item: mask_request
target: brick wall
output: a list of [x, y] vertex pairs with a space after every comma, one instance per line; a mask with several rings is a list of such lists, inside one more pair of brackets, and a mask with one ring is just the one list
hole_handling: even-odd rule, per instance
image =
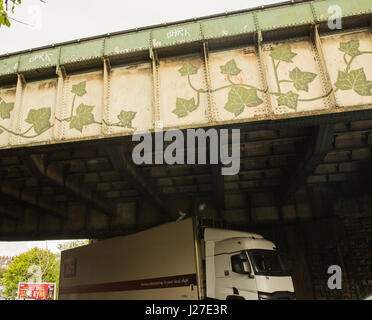
[[372, 294], [372, 196], [363, 195], [365, 196], [345, 198], [339, 201], [335, 206], [335, 212], [342, 219], [345, 233], [340, 245], [344, 264], [350, 281], [350, 285], [355, 297], [362, 299]]
[[[318, 299], [322, 300], [333, 299], [362, 299], [372, 294], [372, 195], [361, 196], [340, 194], [339, 196], [329, 195], [328, 206], [332, 207], [326, 209], [333, 214], [324, 218], [307, 221], [297, 221], [291, 225], [278, 225], [254, 230], [260, 232], [266, 237], [274, 241], [285, 254], [292, 273], [297, 299]], [[331, 265], [339, 265], [342, 270], [342, 290], [330, 290], [327, 285], [328, 280], [331, 275], [326, 272]], [[314, 203], [310, 204], [314, 208]]]

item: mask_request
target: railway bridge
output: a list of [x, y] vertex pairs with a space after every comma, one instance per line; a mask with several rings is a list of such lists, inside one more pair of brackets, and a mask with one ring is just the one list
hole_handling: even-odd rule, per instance
[[[131, 233], [184, 216], [200, 216], [216, 224], [222, 223], [264, 233], [278, 243], [288, 255], [299, 297], [312, 298], [346, 297], [359, 298], [372, 290], [372, 210], [371, 186], [372, 170], [372, 0], [319, 0], [291, 2], [94, 37], [0, 56], [0, 239], [4, 241], [47, 239], [102, 238]], [[234, 175], [220, 175], [225, 164], [134, 164], [131, 151], [139, 143], [131, 140], [134, 135], [145, 132], [155, 138], [166, 130], [199, 129], [240, 129], [240, 171]], [[325, 289], [327, 276], [326, 269], [331, 263], [343, 266], [346, 286], [342, 293]], [[340, 8], [342, 29], [330, 29], [328, 22], [334, 18], [334, 7]]]

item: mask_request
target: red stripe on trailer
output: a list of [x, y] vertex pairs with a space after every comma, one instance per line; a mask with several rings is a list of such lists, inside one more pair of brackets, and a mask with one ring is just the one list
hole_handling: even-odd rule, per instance
[[190, 274], [173, 276], [157, 278], [146, 279], [127, 281], [104, 283], [72, 286], [61, 287], [59, 291], [60, 294], [92, 293], [101, 292], [127, 291], [134, 290], [139, 290], [154, 289], [165, 288], [180, 287], [192, 285], [197, 285], [197, 280], [195, 272], [194, 274]]

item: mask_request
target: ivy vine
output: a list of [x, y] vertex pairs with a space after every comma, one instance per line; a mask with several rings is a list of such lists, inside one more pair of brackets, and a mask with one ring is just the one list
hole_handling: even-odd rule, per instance
[[[41, 108], [39, 109], [31, 109], [26, 117], [25, 122], [31, 125], [30, 127], [23, 132], [16, 132], [9, 129], [2, 125], [0, 125], [0, 136], [3, 132], [7, 132], [12, 135], [19, 136], [25, 138], [32, 138], [36, 137], [40, 135], [49, 129], [53, 126], [50, 122], [51, 108]], [[0, 118], [4, 120], [10, 119], [10, 115], [14, 108], [14, 102], [6, 102], [4, 99], [0, 98]], [[33, 130], [34, 134], [30, 135], [29, 133]]]
[[360, 40], [351, 40], [349, 41], [340, 43], [339, 51], [344, 52], [343, 58], [346, 65], [345, 71], [339, 70], [338, 75], [337, 81], [335, 83], [336, 91], [340, 90], [344, 91], [351, 90], [362, 96], [372, 96], [372, 81], [367, 80], [365, 73], [364, 68], [354, 69], [356, 70], [351, 70], [351, 65], [355, 58], [364, 54], [372, 54], [372, 51], [360, 51]]
[[[89, 125], [96, 124], [102, 125], [102, 123], [95, 120], [93, 112], [94, 106], [81, 103], [75, 108], [76, 97], [82, 97], [87, 94], [86, 87], [86, 80], [72, 86], [71, 92], [74, 94], [71, 109], [70, 116], [62, 119], [55, 117], [56, 121], [61, 122], [69, 122], [69, 128], [77, 130], [82, 133], [84, 127]], [[5, 131], [13, 135], [25, 138], [35, 138], [54, 126], [50, 123], [51, 113], [51, 108], [40, 108], [38, 109], [31, 109], [26, 117], [25, 122], [31, 125], [28, 129], [23, 132], [16, 132], [9, 129], [2, 125], [0, 125], [0, 135]], [[132, 124], [132, 120], [136, 117], [136, 112], [122, 110], [117, 117], [119, 121], [116, 123], [109, 123], [105, 121], [106, 126], [113, 126], [133, 129]], [[14, 102], [7, 102], [0, 97], [0, 118], [4, 120], [6, 119], [10, 119], [10, 115], [14, 108]], [[33, 130], [35, 132], [31, 136], [29, 133]]]
[[[87, 105], [83, 103], [79, 104], [75, 112], [75, 103], [76, 97], [83, 97], [87, 93], [86, 88], [86, 80], [72, 86], [71, 92], [74, 94], [72, 103], [70, 117], [63, 119], [56, 118], [56, 120], [60, 122], [65, 121], [69, 122], [70, 129], [75, 129], [81, 132], [85, 126], [93, 124], [97, 124], [101, 125], [102, 123], [96, 121], [94, 117], [93, 110], [96, 106]], [[110, 123], [103, 120], [106, 126], [112, 126], [129, 128], [133, 129], [132, 122], [137, 112], [122, 110], [117, 117], [119, 121], [116, 123]]]
[[[309, 84], [318, 76], [314, 73], [302, 71], [297, 66], [289, 72], [289, 79], [279, 79], [278, 72], [280, 63], [293, 63], [292, 59], [298, 54], [294, 52], [293, 53], [289, 44], [283, 44], [272, 49], [270, 54], [272, 61], [277, 88], [277, 92], [268, 92], [272, 95], [277, 96], [277, 101], [279, 106], [285, 105], [289, 108], [297, 111], [298, 101], [306, 102], [313, 101], [327, 97], [331, 91], [325, 95], [318, 97], [307, 99], [301, 99], [298, 92], [302, 91], [309, 92]], [[268, 89], [261, 89], [249, 84], [241, 83], [237, 83], [232, 80], [232, 76], [236, 76], [242, 71], [237, 65], [234, 59], [232, 59], [220, 67], [221, 74], [227, 75], [227, 79], [229, 84], [209, 91], [214, 92], [224, 89], [230, 89], [224, 109], [234, 114], [234, 116], [238, 116], [244, 111], [245, 107], [251, 108], [256, 107], [262, 104], [263, 100], [258, 96], [258, 92], [266, 93]], [[177, 98], [176, 103], [176, 107], [172, 112], [180, 118], [186, 116], [191, 112], [198, 108], [200, 100], [200, 94], [209, 92], [204, 89], [198, 89], [193, 86], [191, 82], [191, 76], [197, 74], [198, 68], [190, 62], [186, 62], [178, 71], [183, 76], [187, 76], [189, 85], [197, 93], [196, 102], [194, 98], [189, 99]], [[293, 84], [294, 89], [287, 92], [282, 92], [281, 84], [285, 82]]]
[[[227, 75], [229, 83], [228, 85], [220, 87], [210, 91], [214, 92], [225, 89], [230, 88], [228, 96], [228, 100], [225, 106], [226, 110], [233, 113], [237, 116], [243, 112], [245, 107], [256, 107], [264, 102], [257, 96], [257, 91], [264, 92], [267, 91], [251, 85], [245, 84], [239, 84], [232, 81], [231, 76], [237, 76], [242, 70], [238, 68], [234, 59], [232, 59], [224, 65], [220, 66], [221, 73]], [[194, 87], [191, 81], [191, 76], [198, 73], [198, 67], [189, 62], [185, 62], [182, 67], [178, 71], [181, 76], [187, 76], [189, 85], [196, 93], [196, 103], [195, 98], [187, 99], [178, 97], [176, 101], [176, 107], [172, 112], [180, 118], [186, 116], [191, 112], [197, 109], [200, 103], [200, 95], [209, 92], [204, 89], [198, 89]]]
[[[284, 106], [297, 111], [298, 101], [309, 102], [328, 97], [332, 90], [323, 96], [307, 99], [300, 99], [300, 91], [309, 92], [309, 86], [316, 78], [317, 74], [300, 70], [297, 66], [289, 72], [289, 79], [280, 79], [278, 73], [280, 63], [293, 63], [293, 58], [298, 54], [293, 52], [289, 44], [282, 44], [270, 50], [271, 58], [277, 87], [277, 91], [268, 93], [277, 97], [278, 106]], [[237, 116], [243, 113], [245, 107], [252, 108], [262, 104], [263, 100], [258, 96], [258, 92], [266, 93], [269, 88], [261, 89], [249, 84], [233, 82], [233, 77], [238, 75], [242, 71], [237, 65], [233, 58], [220, 67], [221, 74], [227, 75], [228, 84], [211, 90], [212, 93], [220, 90], [229, 89], [227, 102], [223, 108]], [[367, 80], [364, 68], [351, 70], [352, 62], [359, 56], [372, 53], [372, 51], [360, 51], [360, 40], [351, 40], [340, 44], [339, 51], [344, 53], [343, 58], [346, 66], [344, 71], [339, 70], [337, 80], [335, 84], [336, 90], [353, 90], [361, 96], [372, 96], [372, 81]], [[86, 80], [72, 86], [71, 91], [74, 95], [71, 108], [70, 116], [64, 119], [54, 118], [60, 122], [69, 122], [69, 128], [82, 132], [85, 126], [96, 124], [103, 125], [95, 120], [93, 112], [95, 106], [81, 103], [75, 108], [76, 99], [83, 97], [86, 93]], [[51, 108], [30, 109], [25, 121], [31, 126], [23, 132], [15, 132], [0, 124], [0, 135], [4, 132], [25, 138], [35, 138], [54, 126], [50, 123], [51, 113]], [[191, 77], [198, 73], [198, 67], [186, 61], [178, 71], [182, 77], [187, 77], [190, 88], [195, 92], [196, 96], [189, 99], [177, 97], [176, 102], [176, 107], [172, 112], [180, 118], [185, 117], [199, 107], [201, 94], [209, 93], [207, 89], [197, 88], [192, 84]], [[134, 111], [121, 110], [117, 117], [118, 121], [114, 123], [103, 121], [104, 125], [133, 129], [132, 122], [136, 115]], [[8, 102], [0, 97], [0, 118], [4, 120], [9, 119], [14, 108], [14, 102]], [[283, 93], [281, 83], [291, 83], [294, 89]]]

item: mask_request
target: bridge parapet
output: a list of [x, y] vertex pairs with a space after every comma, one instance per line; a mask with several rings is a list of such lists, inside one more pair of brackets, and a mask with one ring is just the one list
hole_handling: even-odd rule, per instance
[[[83, 41], [6, 57], [0, 58], [0, 148], [129, 135], [138, 130], [154, 131], [156, 121], [162, 121], [165, 128], [183, 128], [261, 122], [267, 120], [310, 117], [316, 115], [332, 115], [354, 111], [372, 109], [372, 71], [371, 4], [369, 0], [344, 1], [321, 0], [261, 9], [230, 15]], [[323, 26], [329, 17], [328, 7], [335, 4], [341, 7], [349, 29], [322, 32]]]

